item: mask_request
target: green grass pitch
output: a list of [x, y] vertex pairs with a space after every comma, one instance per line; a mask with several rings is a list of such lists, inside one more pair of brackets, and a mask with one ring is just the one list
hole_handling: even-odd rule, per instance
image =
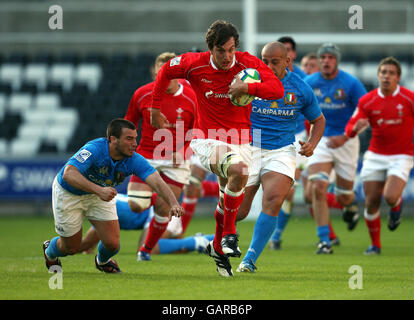
[[[231, 258], [234, 274], [234, 278], [222, 278], [217, 274], [213, 260], [208, 256], [194, 252], [186, 254], [152, 255], [152, 262], [136, 262], [137, 240], [141, 231], [121, 231], [121, 250], [115, 257], [124, 273], [120, 275], [103, 274], [94, 267], [94, 255], [81, 254], [63, 258], [62, 289], [49, 289], [49, 280], [51, 276], [44, 264], [41, 247], [43, 241], [55, 236], [52, 218], [42, 217], [5, 217], [0, 219], [0, 300], [26, 299], [95, 299], [194, 300], [204, 299], [213, 300], [338, 299], [414, 299], [414, 219], [406, 217], [396, 232], [388, 231], [384, 217], [382, 221], [382, 233], [383, 251], [380, 256], [363, 256], [363, 252], [369, 244], [369, 237], [363, 219], [353, 232], [349, 232], [339, 216], [333, 216], [333, 224], [341, 240], [341, 245], [334, 248], [334, 254], [329, 256], [319, 256], [315, 254], [316, 236], [314, 222], [308, 217], [297, 217], [293, 216], [284, 234], [282, 251], [272, 251], [267, 247], [257, 262], [258, 272], [251, 274], [234, 272], [242, 259]], [[240, 247], [245, 254], [250, 242], [254, 222], [245, 221], [238, 224], [237, 228], [240, 234]], [[188, 235], [198, 232], [213, 233], [214, 221], [208, 218], [195, 218], [189, 226]], [[354, 265], [360, 266], [362, 270], [362, 289], [350, 289], [349, 280], [353, 275], [348, 269]], [[90, 224], [85, 222], [84, 233]]]

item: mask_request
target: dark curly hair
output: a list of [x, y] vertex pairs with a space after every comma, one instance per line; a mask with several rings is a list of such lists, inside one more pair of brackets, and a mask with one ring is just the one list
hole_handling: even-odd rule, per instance
[[239, 35], [237, 30], [235, 26], [231, 23], [226, 21], [221, 20], [217, 20], [212, 23], [207, 31], [205, 39], [209, 50], [212, 50], [216, 46], [221, 46], [225, 44], [232, 36], [235, 41], [236, 49], [239, 45]]

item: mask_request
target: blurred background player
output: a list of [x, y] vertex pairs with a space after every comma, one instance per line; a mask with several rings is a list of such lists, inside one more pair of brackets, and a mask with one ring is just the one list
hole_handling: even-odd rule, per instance
[[284, 37], [280, 37], [277, 41], [283, 43], [287, 49], [287, 53], [290, 59], [289, 65], [287, 67], [290, 71], [296, 73], [299, 77], [303, 79], [308, 75], [298, 67], [295, 63], [296, 57], [297, 59], [296, 43], [292, 37], [286, 36], [282, 36]]
[[170, 214], [179, 216], [183, 214], [183, 210], [179, 205], [171, 190], [151, 165], [141, 156], [135, 152], [137, 145], [137, 134], [135, 125], [126, 119], [114, 119], [107, 125], [107, 138], [98, 138], [87, 143], [73, 156], [69, 160], [59, 172], [53, 183], [52, 198], [53, 212], [55, 220], [55, 228], [59, 236], [43, 242], [43, 250], [47, 269], [53, 265], [61, 265], [59, 258], [80, 252], [82, 245], [82, 223], [86, 216], [94, 227], [100, 240], [98, 247], [98, 253], [95, 257], [95, 265], [98, 270], [108, 273], [117, 273], [122, 272], [113, 257], [119, 250], [119, 225], [114, 198], [118, 192], [114, 187], [122, 183], [130, 174], [135, 174], [153, 188], [170, 206]]
[[348, 229], [351, 230], [355, 228], [359, 217], [353, 187], [358, 162], [359, 148], [359, 139], [348, 140], [341, 148], [333, 149], [338, 135], [343, 135], [346, 123], [352, 115], [358, 103], [359, 98], [366, 93], [364, 86], [357, 78], [339, 69], [338, 65], [340, 61], [340, 52], [337, 46], [331, 43], [325, 43], [318, 50], [317, 54], [319, 59], [320, 71], [308, 76], [305, 80], [313, 89], [326, 120], [326, 124], [323, 138], [315, 149], [314, 154], [308, 161], [309, 187], [312, 193], [312, 206], [320, 242], [316, 254], [329, 254], [333, 252], [329, 237], [330, 231], [329, 226], [330, 214], [326, 196], [328, 188], [330, 184], [329, 179], [332, 169], [335, 169], [335, 184], [334, 191], [338, 202], [345, 206], [343, 217], [348, 224]]
[[[184, 185], [188, 183], [190, 174], [187, 150], [189, 143], [185, 138], [189, 130], [193, 128], [195, 114], [197, 106], [197, 100], [194, 92], [189, 85], [184, 85], [176, 79], [172, 79], [167, 85], [161, 103], [161, 109], [168, 122], [168, 127], [162, 130], [158, 130], [151, 125], [151, 103], [155, 83], [152, 82], [137, 89], [131, 98], [125, 118], [137, 125], [141, 119], [141, 140], [136, 151], [149, 161], [158, 171], [163, 179], [167, 183], [178, 200]], [[137, 257], [139, 261], [151, 259], [150, 254], [157, 242], [167, 229], [170, 218], [168, 205], [164, 200], [157, 197], [155, 201], [152, 188], [139, 178], [132, 176], [128, 186], [128, 202], [132, 211], [140, 212], [154, 203], [154, 216], [149, 226], [144, 245], [138, 250]], [[176, 56], [174, 53], [164, 52], [156, 58], [154, 66], [155, 76], [165, 63]], [[170, 234], [180, 233], [180, 231], [170, 230]]]
[[[239, 45], [239, 35], [237, 29], [229, 22], [217, 20], [209, 28], [206, 34], [206, 41], [209, 51], [198, 53], [187, 53], [177, 57], [164, 65], [158, 73], [154, 90], [152, 109], [153, 123], [157, 128], [164, 128], [168, 123], [160, 110], [162, 97], [165, 89], [171, 79], [180, 78], [186, 78], [196, 92], [199, 105], [195, 127], [198, 133], [197, 138], [192, 140], [190, 145], [194, 152], [199, 158], [204, 168], [218, 176], [220, 186], [225, 192], [220, 200], [215, 213], [216, 225], [215, 238], [207, 248], [211, 257], [215, 260], [219, 274], [226, 277], [233, 276], [229, 257], [239, 257], [241, 253], [238, 244], [238, 238], [235, 227], [235, 221], [238, 209], [242, 201], [244, 189], [248, 176], [248, 170], [251, 158], [250, 141], [250, 105], [246, 107], [238, 107], [232, 104], [229, 97], [237, 98], [245, 94], [249, 94], [266, 99], [275, 99], [283, 97], [283, 86], [277, 78], [261, 60], [246, 52], [236, 52]], [[261, 83], [244, 83], [235, 75], [245, 68], [255, 68], [261, 76]], [[232, 79], [236, 79], [232, 85]]]
[[381, 250], [380, 232], [381, 228], [380, 207], [382, 197], [391, 208], [389, 213], [388, 228], [392, 231], [396, 229], [400, 223], [402, 208], [402, 194], [413, 166], [414, 145], [413, 140], [414, 118], [414, 92], [399, 85], [401, 74], [401, 67], [399, 61], [392, 57], [387, 57], [379, 62], [378, 73], [379, 87], [369, 92], [360, 99], [357, 110], [349, 121], [345, 129], [345, 135], [338, 145], [357, 135], [370, 125], [372, 129], [372, 136], [368, 150], [365, 154], [360, 176], [363, 182], [365, 197], [365, 206], [364, 215], [372, 243], [365, 252], [366, 255], [379, 254]]
[[[140, 237], [138, 245], [138, 251], [141, 247], [145, 240], [149, 225], [153, 217], [153, 206], [139, 213], [133, 212], [128, 205], [128, 196], [123, 194], [117, 194], [115, 198], [119, 225], [121, 230], [143, 230]], [[196, 234], [195, 236], [187, 237], [183, 239], [169, 239], [161, 238], [152, 250], [152, 254], [161, 254], [185, 252], [197, 251], [203, 254], [209, 241], [213, 239], [214, 235], [208, 235]], [[92, 253], [99, 241], [98, 235], [95, 229], [91, 227], [83, 238], [81, 250], [86, 253]]]
[[305, 74], [308, 75], [315, 73], [319, 71], [319, 67], [317, 55], [314, 53], [308, 53], [302, 58], [301, 63], [301, 67]]
[[285, 90], [284, 99], [270, 100], [255, 99], [252, 104], [252, 112], [250, 118], [252, 122], [252, 160], [249, 177], [246, 187], [245, 195], [236, 220], [242, 220], [248, 215], [254, 197], [261, 183], [263, 188], [262, 209], [256, 221], [251, 242], [248, 251], [236, 271], [241, 272], [253, 272], [256, 268], [255, 263], [269, 240], [276, 227], [277, 218], [283, 202], [291, 188], [295, 178], [296, 160], [295, 134], [296, 122], [302, 112], [312, 125], [309, 138], [305, 141], [300, 141], [300, 154], [307, 157], [312, 155], [314, 149], [323, 135], [325, 120], [312, 89], [298, 76], [286, 68], [290, 61], [287, 50], [281, 42], [272, 42], [265, 45], [262, 51], [262, 60], [282, 82]]

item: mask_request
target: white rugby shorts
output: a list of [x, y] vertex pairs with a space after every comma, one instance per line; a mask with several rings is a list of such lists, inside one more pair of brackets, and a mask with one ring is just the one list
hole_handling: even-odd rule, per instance
[[118, 220], [116, 208], [116, 202], [115, 198], [108, 202], [101, 200], [96, 194], [75, 195], [62, 188], [55, 177], [52, 187], [52, 206], [55, 223], [55, 229], [58, 234], [63, 237], [68, 237], [72, 236], [81, 230], [84, 218], [91, 220], [107, 221]]
[[393, 175], [398, 177], [407, 182], [409, 177], [410, 172], [413, 167], [413, 157], [409, 155], [402, 154], [394, 155], [386, 155], [378, 154], [368, 150], [364, 155], [364, 158], [360, 176], [363, 181], [385, 181], [389, 176]]
[[220, 146], [226, 146], [239, 155], [240, 155], [246, 165], [250, 167], [251, 157], [251, 148], [250, 144], [243, 144], [239, 145], [231, 144], [218, 140], [210, 139], [195, 139], [190, 142], [190, 146], [194, 152], [198, 157], [203, 168], [212, 173], [210, 166], [210, 158], [216, 148]]
[[301, 149], [301, 145], [299, 144], [299, 140], [305, 142], [307, 141], [308, 137], [306, 130], [304, 130], [296, 134], [295, 135], [295, 141], [294, 145], [296, 149], [296, 167], [301, 170], [304, 170], [308, 161], [308, 157], [299, 154], [299, 150]]
[[179, 183], [184, 184], [188, 184], [190, 175], [190, 160], [184, 160], [182, 164], [178, 167], [173, 167], [173, 160], [168, 160], [146, 159], [159, 173], [162, 173], [169, 178]]
[[292, 144], [282, 148], [273, 150], [269, 150], [256, 147], [252, 146], [252, 159], [248, 181], [246, 186], [256, 185], [260, 184], [261, 180], [261, 176], [270, 171], [280, 173], [292, 178], [293, 182], [295, 180], [296, 160], [296, 147]]
[[359, 139], [355, 138], [349, 139], [344, 145], [339, 148], [334, 149], [327, 147], [328, 137], [322, 137], [320, 141], [314, 151], [314, 153], [308, 160], [307, 166], [309, 167], [314, 164], [323, 163], [332, 163], [335, 165], [333, 167], [337, 175], [349, 181], [353, 181], [356, 175], [356, 171], [358, 163], [359, 151]]

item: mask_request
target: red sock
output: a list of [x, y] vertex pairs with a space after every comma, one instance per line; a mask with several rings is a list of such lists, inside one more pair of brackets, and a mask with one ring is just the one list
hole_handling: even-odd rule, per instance
[[401, 196], [397, 202], [397, 205], [396, 206], [391, 208], [391, 212], [398, 212], [401, 208], [402, 203], [402, 199]]
[[313, 219], [314, 217], [314, 215], [312, 206], [310, 206], [309, 209], [309, 214], [310, 214]]
[[326, 198], [328, 205], [329, 208], [333, 208], [342, 209], [344, 208], [344, 206], [338, 202], [334, 194], [332, 193], [326, 193]]
[[371, 238], [372, 244], [373, 245], [379, 248], [381, 248], [380, 236], [381, 222], [381, 221], [379, 213], [378, 216], [372, 220], [369, 220], [365, 217], [366, 224], [368, 228], [369, 234]]
[[208, 197], [219, 197], [219, 186], [218, 182], [214, 181], [204, 180], [202, 183], [202, 187], [203, 193], [202, 191], [203, 196]]
[[222, 209], [221, 209], [218, 204], [215, 213], [215, 219], [216, 223], [215, 236], [213, 242], [213, 246], [216, 252], [221, 253], [219, 254], [224, 254], [221, 247], [221, 242], [223, 234], [223, 230], [224, 224], [223, 226], [224, 217], [224, 213]]
[[329, 236], [330, 240], [333, 240], [337, 238], [337, 236], [332, 226], [331, 222], [329, 222], [329, 229], [330, 231]]
[[196, 197], [191, 197], [183, 196], [182, 206], [184, 209], [185, 213], [181, 218], [183, 233], [184, 233], [195, 211], [195, 209], [197, 205], [198, 198]]
[[157, 197], [157, 193], [153, 193], [151, 198], [151, 202], [150, 206], [154, 206], [156, 202]]
[[[141, 247], [140, 251], [144, 251], [150, 254], [152, 250], [157, 243], [160, 238], [165, 231], [168, 225], [169, 219], [165, 217], [154, 216], [151, 221], [149, 227], [147, 235], [145, 240], [145, 244]], [[159, 220], [161, 221], [156, 221]]]
[[226, 187], [224, 194], [224, 201], [223, 199], [224, 207], [224, 219], [223, 236], [230, 234], [236, 234], [236, 229], [235, 225], [237, 213], [241, 203], [243, 199], [244, 193], [243, 191], [235, 193], [231, 191]]

